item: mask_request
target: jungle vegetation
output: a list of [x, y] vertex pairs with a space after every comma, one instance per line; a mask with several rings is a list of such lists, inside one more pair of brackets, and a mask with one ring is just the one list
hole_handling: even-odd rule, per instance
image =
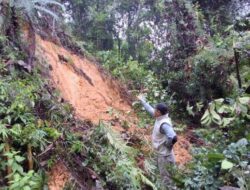
[[[161, 189], [156, 166], [151, 155], [140, 149], [140, 142], [135, 145], [105, 123], [101, 123], [97, 126], [90, 122], [74, 118], [74, 108], [60, 98], [58, 91], [52, 87], [46, 74], [50, 72], [49, 63], [44, 63], [36, 57], [36, 34], [63, 46], [76, 54], [94, 59], [116, 80], [125, 85], [139, 120], [138, 128], [144, 128], [152, 122], [133, 98], [143, 91], [149, 103], [166, 102], [171, 109], [171, 116], [175, 122], [175, 127], [179, 134], [184, 136], [192, 131], [192, 138], [185, 137], [193, 144], [190, 152], [192, 159], [187, 165], [171, 168], [173, 178], [178, 188], [186, 190], [215, 190], [220, 188], [225, 190], [230, 187], [243, 190], [250, 189], [250, 36], [250, 2], [245, 0], [80, 0], [0, 0], [0, 189], [23, 190], [44, 189], [48, 188], [48, 172], [57, 160], [62, 160], [74, 176], [66, 184], [64, 189], [89, 189], [93, 186], [97, 189]], [[144, 153], [144, 167], [139, 167], [136, 160]], [[28, 35], [28, 41], [23, 39], [23, 35]]]

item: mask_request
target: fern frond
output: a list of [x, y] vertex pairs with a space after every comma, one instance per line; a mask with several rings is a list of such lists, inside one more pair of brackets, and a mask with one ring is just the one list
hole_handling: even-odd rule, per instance
[[112, 129], [110, 126], [106, 126], [102, 123], [101, 122], [100, 126], [106, 135], [107, 139], [108, 139], [110, 144], [118, 151], [122, 153], [131, 154], [135, 155], [136, 154], [136, 150], [131, 147], [127, 146], [127, 144], [121, 137], [119, 133], [113, 130]]
[[56, 5], [62, 9], [62, 10], [66, 10], [65, 9], [64, 5], [54, 0], [42, 0], [44, 1], [38, 0], [33, 0], [31, 1], [35, 4], [38, 4], [44, 6], [46, 6], [50, 4], [52, 5]]
[[[156, 186], [145, 176], [143, 170], [142, 170], [136, 165], [136, 161], [135, 158], [137, 154], [137, 150], [133, 148], [128, 146], [126, 142], [121, 138], [120, 133], [115, 131], [109, 126], [102, 123], [100, 123], [100, 129], [108, 141], [108, 142], [119, 154], [115, 155], [119, 158], [117, 158], [116, 166], [113, 170], [113, 175], [120, 179], [126, 179], [130, 182], [123, 187], [125, 187], [129, 189], [136, 189], [140, 188], [142, 183], [152, 187], [153, 190], [157, 190]], [[154, 173], [150, 170], [153, 170], [153, 168], [149, 166], [148, 167], [150, 171], [149, 173]]]
[[151, 160], [147, 159], [145, 159], [144, 164], [144, 168], [147, 173], [154, 176], [155, 174], [156, 176], [155, 172], [157, 168], [156, 169], [156, 164], [154, 164]]
[[59, 19], [58, 15], [57, 15], [48, 9], [41, 6], [35, 5], [35, 8], [39, 11], [45, 12], [46, 13], [53, 17], [56, 21], [57, 20]]
[[31, 20], [35, 18], [35, 15], [36, 11], [39, 11], [47, 14], [53, 17], [53, 19], [57, 20], [59, 19], [58, 15], [48, 8], [46, 6], [50, 4], [55, 5], [59, 7], [64, 11], [65, 9], [64, 5], [55, 0], [17, 0], [10, 0], [9, 3], [10, 6], [23, 11]]
[[147, 177], [142, 174], [144, 173], [140, 173], [140, 176], [143, 183], [148, 185], [154, 189], [152, 190], [157, 190], [157, 188]]

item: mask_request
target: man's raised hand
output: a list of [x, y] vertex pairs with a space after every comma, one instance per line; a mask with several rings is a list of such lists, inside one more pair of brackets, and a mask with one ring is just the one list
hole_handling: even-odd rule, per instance
[[137, 99], [141, 101], [145, 100], [145, 96], [143, 94], [139, 94], [137, 97]]

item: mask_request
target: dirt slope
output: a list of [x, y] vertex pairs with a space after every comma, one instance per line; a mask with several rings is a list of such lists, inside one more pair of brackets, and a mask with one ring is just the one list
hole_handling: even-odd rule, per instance
[[[80, 119], [89, 120], [98, 125], [99, 120], [110, 121], [113, 123], [113, 127], [117, 130], [121, 131], [125, 130], [121, 126], [123, 121], [126, 121], [130, 126], [129, 131], [132, 133], [141, 133], [140, 137], [144, 136], [141, 134], [148, 134], [145, 138], [149, 140], [150, 129], [139, 129], [136, 127], [137, 119], [129, 103], [123, 99], [120, 93], [121, 89], [116, 81], [112, 81], [109, 77], [105, 76], [97, 65], [91, 62], [87, 58], [80, 57], [65, 49], [51, 42], [43, 40], [39, 37], [37, 37], [37, 49], [36, 56], [44, 60], [49, 63], [52, 69], [50, 75], [55, 87], [60, 90], [62, 97], [74, 107], [76, 116], [80, 118]], [[69, 175], [64, 167], [59, 167], [56, 165], [54, 170], [52, 169], [51, 177], [49, 182], [50, 190], [60, 190], [65, 180]], [[175, 147], [176, 157], [177, 163], [184, 164], [192, 158], [188, 152], [190, 144], [181, 136], [178, 143]], [[113, 108], [119, 112], [119, 120], [112, 115], [110, 109]], [[59, 179], [56, 173], [60, 173]], [[57, 171], [61, 169], [63, 171]]]
[[108, 111], [112, 107], [124, 113], [131, 110], [130, 106], [127, 102], [123, 100], [120, 94], [118, 85], [116, 82], [104, 77], [97, 65], [91, 63], [86, 59], [73, 54], [63, 48], [56, 45], [50, 42], [42, 40], [41, 38], [38, 38], [38, 42], [39, 46], [38, 50], [52, 67], [51, 76], [53, 81], [56, 86], [60, 91], [63, 97], [75, 108], [76, 114], [78, 117], [90, 120], [96, 124], [101, 120], [111, 120], [112, 118]]

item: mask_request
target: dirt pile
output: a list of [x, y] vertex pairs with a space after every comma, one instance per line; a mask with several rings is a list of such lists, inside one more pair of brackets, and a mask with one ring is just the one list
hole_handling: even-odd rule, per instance
[[[151, 129], [139, 129], [136, 127], [137, 119], [130, 104], [122, 97], [120, 85], [109, 77], [104, 75], [98, 65], [91, 62], [87, 59], [76, 55], [62, 47], [50, 42], [37, 37], [37, 50], [36, 55], [37, 57], [46, 61], [50, 65], [51, 69], [50, 75], [54, 86], [60, 91], [62, 97], [74, 107], [75, 111], [75, 115], [79, 118], [85, 120], [89, 120], [95, 124], [98, 124], [100, 120], [109, 121], [116, 130], [121, 131], [128, 131], [132, 133], [139, 133], [141, 137], [150, 140]], [[55, 166], [51, 172], [51, 176], [49, 180], [50, 189], [55, 190], [60, 189], [62, 184], [64, 184], [68, 177], [67, 170], [66, 171], [60, 162], [59, 164]], [[184, 137], [180, 137], [179, 141], [175, 147], [176, 157], [177, 163], [184, 164], [192, 158], [188, 152], [190, 146]], [[56, 173], [61, 167], [66, 174], [61, 177], [57, 177]], [[130, 125], [124, 129], [124, 125]], [[147, 135], [141, 135], [143, 134], [149, 134]]]

